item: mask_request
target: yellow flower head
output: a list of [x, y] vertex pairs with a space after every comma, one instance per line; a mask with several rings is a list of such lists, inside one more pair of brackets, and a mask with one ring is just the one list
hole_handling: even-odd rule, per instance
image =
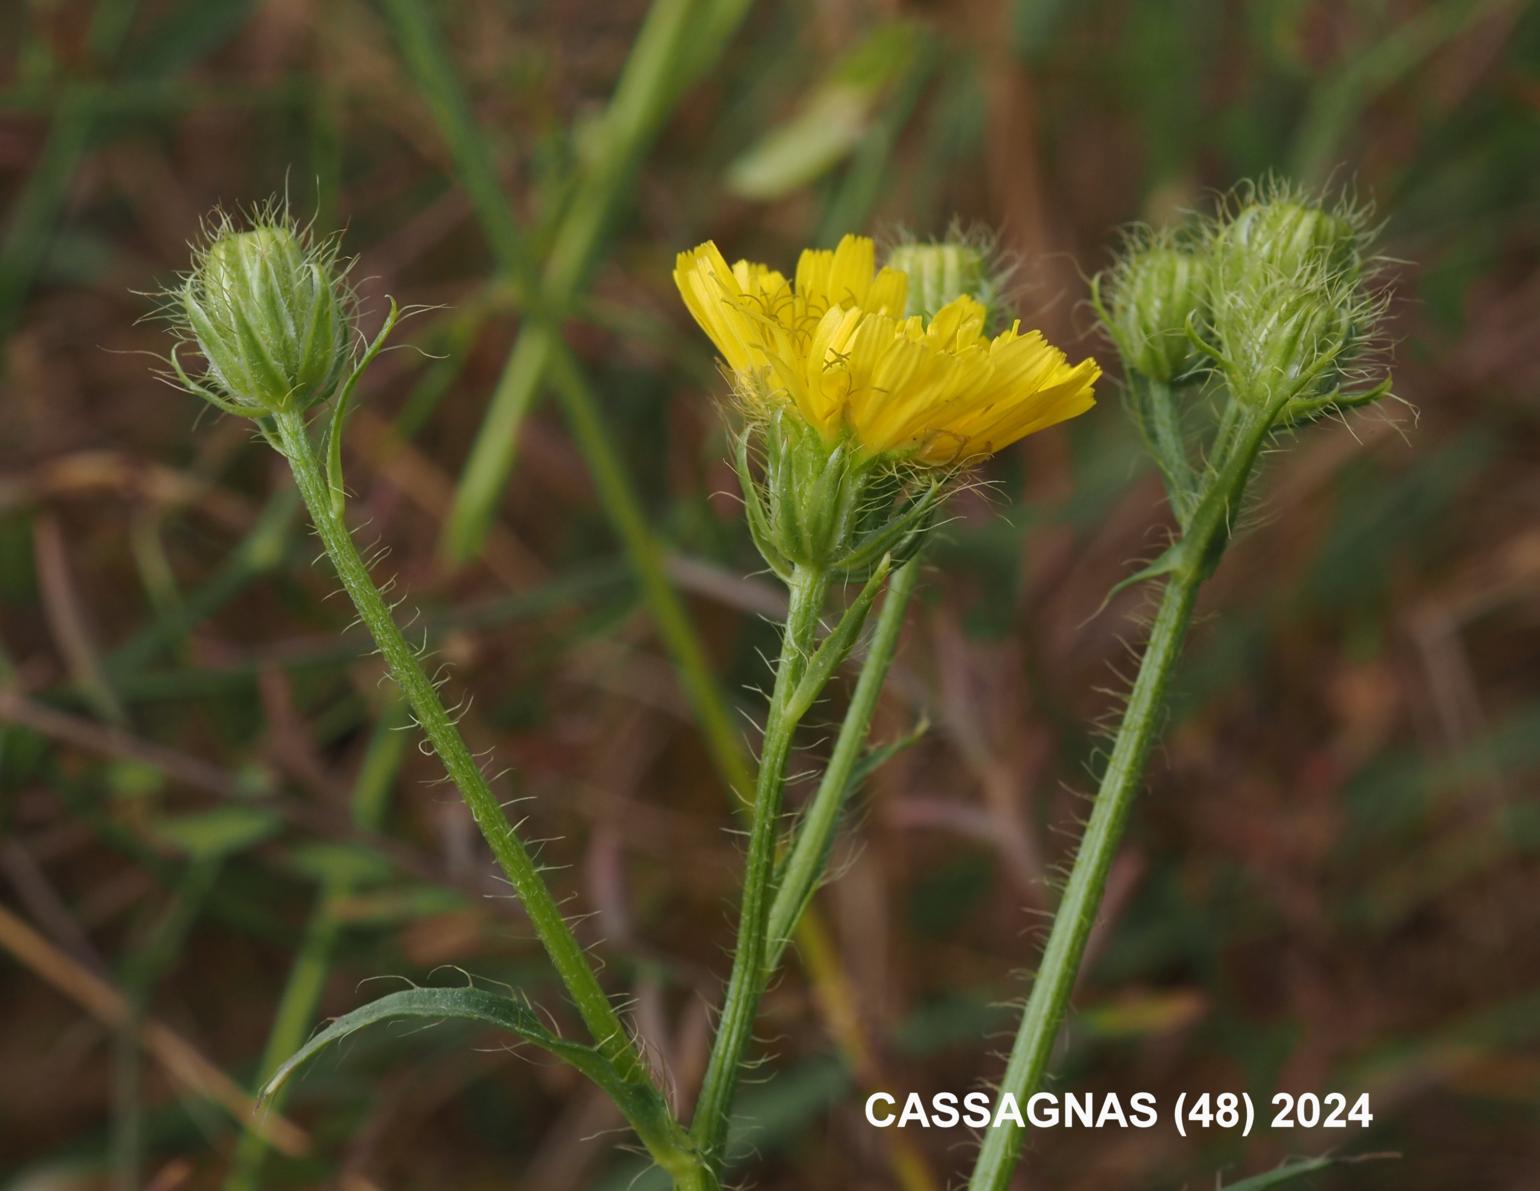
[[678, 256], [674, 277], [686, 305], [719, 350], [749, 405], [791, 404], [831, 444], [847, 433], [866, 457], [899, 455], [928, 466], [949, 466], [991, 453], [1025, 436], [1082, 413], [1094, 404], [1093, 386], [1102, 371], [1091, 358], [1073, 365], [1037, 331], [1022, 333], [1018, 323], [992, 339], [985, 334], [987, 309], [972, 296], [957, 297], [926, 320], [921, 316], [903, 317], [909, 278], [896, 268], [876, 269], [873, 240], [846, 235], [835, 250], [804, 250], [792, 281], [765, 265], [743, 261], [730, 266], [712, 241]]

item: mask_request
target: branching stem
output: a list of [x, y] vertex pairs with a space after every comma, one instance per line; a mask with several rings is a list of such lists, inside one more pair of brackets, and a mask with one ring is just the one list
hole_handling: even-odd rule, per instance
[[910, 559], [892, 575], [844, 720], [817, 790], [804, 811], [791, 848], [781, 864], [768, 924], [768, 950], [765, 962], [766, 977], [775, 973], [786, 947], [824, 872], [833, 835], [846, 801], [868, 735], [874, 710], [895, 652], [920, 569], [919, 559]]

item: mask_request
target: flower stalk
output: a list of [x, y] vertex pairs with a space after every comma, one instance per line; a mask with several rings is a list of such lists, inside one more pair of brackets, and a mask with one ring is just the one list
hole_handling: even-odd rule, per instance
[[[806, 250], [791, 279], [761, 263], [729, 262], [710, 242], [678, 257], [674, 278], [686, 306], [723, 356], [745, 424], [737, 436], [736, 462], [751, 536], [770, 568], [790, 589], [790, 604], [764, 732], [733, 967], [717, 1032], [690, 1130], [709, 1168], [721, 1172], [732, 1102], [761, 996], [822, 874], [841, 810], [854, 783], [873, 713], [916, 581], [918, 555], [954, 476], [994, 450], [1090, 409], [1099, 368], [1092, 359], [1071, 364], [1062, 352], [1016, 322], [996, 335], [985, 334], [993, 313], [983, 299], [996, 290], [977, 245], [906, 245], [878, 269], [873, 241], [847, 235], [834, 250]], [[775, 857], [786, 765], [796, 727], [860, 636], [878, 592], [892, 582], [836, 745], [788, 852], [778, 866]], [[865, 585], [815, 651], [819, 612], [836, 578]]]
[[800, 714], [796, 711], [797, 692], [812, 655], [829, 579], [822, 569], [798, 563], [788, 578], [789, 604], [763, 738], [744, 874], [737, 941], [732, 969], [712, 1049], [690, 1129], [709, 1168], [720, 1171], [733, 1096], [767, 977], [768, 931], [775, 866], [775, 852], [787, 763]]
[[848, 708], [816, 792], [801, 815], [791, 847], [780, 863], [767, 930], [766, 980], [773, 976], [792, 936], [824, 873], [838, 820], [856, 783], [856, 774], [879, 697], [896, 650], [920, 570], [920, 559], [912, 558], [893, 572]]
[[[462, 797], [517, 896], [599, 1050], [625, 1081], [651, 1086], [651, 1076], [527, 848], [518, 837], [412, 646], [407, 642], [361, 556], [333, 496], [302, 413], [286, 409], [271, 415], [272, 434], [288, 462], [321, 543], [363, 624], [371, 634], [421, 728]], [[682, 1178], [697, 1178], [697, 1162], [687, 1138], [661, 1124], [651, 1135], [640, 1138], [659, 1165]]]
[[[1122, 357], [1132, 411], [1165, 481], [1180, 536], [1159, 558], [1118, 586], [1160, 577], [1165, 582], [1145, 651], [1011, 1049], [1000, 1092], [1024, 1103], [1040, 1088], [1105, 890], [1112, 860], [1147, 760], [1199, 589], [1217, 566], [1230, 540], [1259, 454], [1271, 436], [1327, 414], [1370, 403], [1388, 393], [1389, 377], [1357, 393], [1343, 392], [1345, 380], [1366, 380], [1376, 318], [1384, 309], [1384, 294], [1364, 283], [1365, 212], [1342, 204], [1327, 212], [1285, 184], [1272, 183], [1237, 193], [1237, 208], [1182, 233], [1135, 231], [1111, 273], [1105, 303], [1099, 277], [1091, 297], [1106, 330]], [[970, 1191], [1007, 1191], [1025, 1127], [1007, 1122], [986, 1132], [969, 1183]], [[1207, 467], [1197, 470], [1180, 403], [1204, 385], [1217, 395], [1220, 407], [1206, 438]]]
[[[1071, 871], [999, 1087], [1023, 1105], [1042, 1083], [1106, 887], [1107, 877], [1134, 797], [1142, 784], [1147, 756], [1159, 730], [1166, 693], [1186, 635], [1199, 588], [1217, 562], [1229, 532], [1230, 517], [1240, 504], [1251, 468], [1271, 426], [1269, 413], [1253, 414], [1236, 453], [1208, 487], [1192, 526], [1176, 547], [1142, 660]], [[1016, 1162], [1024, 1128], [1009, 1121], [987, 1131], [969, 1183], [970, 1191], [1006, 1191]]]

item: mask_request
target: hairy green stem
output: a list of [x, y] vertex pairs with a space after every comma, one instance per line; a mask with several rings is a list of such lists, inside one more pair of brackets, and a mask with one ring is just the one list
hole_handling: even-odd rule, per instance
[[781, 865], [767, 927], [767, 953], [763, 968], [768, 976], [774, 973], [824, 871], [834, 832], [851, 790], [854, 773], [862, 755], [875, 708], [896, 649], [920, 569], [919, 559], [911, 559], [893, 574], [856, 685], [817, 791], [804, 810], [791, 848]]
[[[1204, 490], [1191, 515], [1191, 524], [1164, 570], [1168, 577], [1135, 682], [1018, 1028], [1000, 1088], [1023, 1106], [1042, 1083], [1104, 893], [1108, 872], [1134, 796], [1141, 784], [1150, 747], [1158, 734], [1166, 690], [1185, 637], [1199, 587], [1213, 569], [1225, 545], [1251, 469], [1282, 403], [1247, 404], [1231, 399], [1236, 413], [1234, 447], [1208, 475]], [[1006, 1191], [1019, 1154], [1024, 1127], [1009, 1122], [987, 1130], [969, 1183], [970, 1191]]]
[[[1001, 1085], [1001, 1093], [1012, 1093], [1023, 1105], [1042, 1080], [1102, 898], [1109, 869], [1132, 799], [1141, 784], [1145, 760], [1156, 732], [1167, 683], [1188, 625], [1199, 581], [1197, 574], [1172, 577], [1167, 583], [1136, 682], [1042, 958]], [[974, 1191], [1005, 1191], [1017, 1158], [1023, 1129], [1009, 1122], [987, 1131], [969, 1186]]]
[[[344, 521], [333, 506], [332, 496], [302, 414], [291, 411], [273, 415], [273, 428], [324, 547], [363, 624], [371, 634], [422, 729], [462, 797], [515, 892], [600, 1051], [624, 1080], [650, 1085], [647, 1069], [538, 869], [537, 864], [503, 814], [502, 807], [411, 645], [406, 641], [378, 587], [374, 583]], [[693, 1167], [694, 1155], [680, 1149], [675, 1138], [642, 1137], [654, 1159], [671, 1172]]]
[[767, 932], [775, 868], [775, 853], [786, 767], [797, 723], [790, 706], [815, 642], [828, 581], [826, 573], [798, 564], [789, 578], [790, 598], [778, 664], [764, 731], [746, 861], [735, 956], [715, 1039], [690, 1128], [709, 1168], [720, 1171], [731, 1103], [767, 975]]

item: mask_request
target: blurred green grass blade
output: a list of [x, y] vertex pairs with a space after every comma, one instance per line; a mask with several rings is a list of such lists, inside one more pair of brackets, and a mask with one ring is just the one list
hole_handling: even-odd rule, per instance
[[166, 9], [152, 27], [136, 40], [132, 58], [123, 62], [121, 73], [127, 79], [158, 79], [177, 74], [188, 65], [223, 45], [246, 25], [257, 0], [221, 0], [217, 4], [204, 0], [184, 0], [179, 4]]
[[161, 847], [185, 854], [199, 861], [210, 860], [246, 850], [277, 835], [283, 827], [283, 820], [277, 811], [254, 801], [249, 803], [229, 803], [187, 813], [161, 816], [150, 825], [146, 834]]
[[139, 1036], [140, 1024], [158, 982], [181, 958], [185, 940], [199, 916], [221, 870], [222, 860], [217, 856], [199, 857], [185, 868], [167, 904], [136, 946], [129, 948], [119, 970], [120, 984], [132, 1014], [117, 1032], [113, 1048], [113, 1114], [111, 1133], [114, 1185], [128, 1191], [140, 1188], [145, 1142], [142, 1078], [143, 1056]]
[[879, 26], [862, 43], [836, 63], [825, 80], [815, 86], [789, 119], [771, 129], [727, 166], [726, 184], [730, 191], [750, 200], [770, 201], [791, 193], [817, 179], [858, 148], [868, 134], [892, 87], [907, 76], [925, 44], [919, 26], [901, 21]]
[[107, 656], [103, 663], [109, 677], [126, 677], [141, 671], [147, 663], [186, 638], [197, 625], [207, 619], [257, 579], [277, 566], [285, 555], [300, 501], [290, 485], [276, 491], [246, 536], [236, 546], [219, 571], [167, 615], [157, 619]]
[[[614, 211], [626, 196], [629, 179], [680, 92], [675, 79], [681, 62], [689, 60], [696, 71], [708, 65], [689, 49], [697, 32], [719, 48], [748, 6], [736, 1], [713, 6], [694, 0], [654, 0], [599, 128], [594, 151], [557, 226], [538, 292], [527, 313], [535, 316], [524, 326], [492, 397], [457, 489], [444, 544], [452, 561], [465, 561], [481, 547], [516, 457], [521, 426], [538, 395], [558, 332], [554, 321], [565, 315], [588, 278]], [[484, 168], [477, 154], [460, 159], [462, 171]], [[454, 144], [475, 133], [472, 129], [445, 133]], [[504, 207], [490, 216], [497, 221], [512, 219]], [[701, 21], [703, 12], [712, 12], [714, 20]]]
[[0, 245], [0, 337], [8, 336], [17, 312], [47, 252], [51, 230], [62, 207], [78, 160], [86, 145], [97, 105], [97, 91], [83, 84], [74, 85], [59, 103], [40, 158], [33, 167], [25, 189], [15, 204], [4, 241]]
[[[1010, 8], [1010, 28], [1012, 47], [1023, 59], [1035, 63], [1061, 50], [1060, 33], [1065, 18], [1080, 7], [1072, 0], [1014, 0]], [[1156, 11], [1170, 16], [1165, 6], [1150, 6]], [[1136, 18], [1137, 12], [1129, 15]]]
[[[0, 248], [0, 345], [7, 338], [20, 305], [46, 255], [51, 236], [105, 92], [95, 81], [76, 81], [68, 84], [57, 108], [42, 151], [13, 210], [10, 224]], [[137, 10], [137, 0], [100, 0], [93, 13], [87, 36], [88, 52], [98, 65], [116, 59]]]
[[556, 326], [542, 317], [531, 318], [520, 332], [489, 399], [487, 411], [458, 482], [443, 541], [444, 553], [451, 564], [465, 563], [479, 552], [496, 518], [499, 501], [513, 467], [523, 423], [539, 393], [559, 335]]
[[[358, 886], [363, 872], [352, 866], [333, 866], [327, 872], [277, 1006], [258, 1070], [258, 1080], [267, 1079], [287, 1057], [298, 1051], [312, 1027], [330, 969], [332, 955], [342, 930], [338, 907]], [[353, 826], [368, 832], [379, 831], [410, 737], [403, 729], [410, 723], [403, 700], [394, 698], [379, 719], [355, 780], [352, 801]], [[246, 1191], [257, 1188], [268, 1147], [262, 1136], [248, 1128], [241, 1137], [226, 1187], [228, 1191]], [[281, 1088], [270, 1095], [275, 1108], [281, 1108], [287, 1090]]]
[[[246, 687], [268, 669], [292, 671], [343, 664], [356, 660], [362, 634], [355, 630], [342, 636], [315, 637], [280, 654], [249, 655], [224, 666], [209, 665], [147, 672], [125, 672], [120, 681], [119, 693], [130, 702], [200, 698], [231, 693], [232, 688]], [[577, 600], [626, 597], [631, 570], [618, 556], [579, 570], [570, 570], [545, 585], [461, 606], [426, 610], [418, 624], [434, 636], [450, 630], [495, 627], [534, 619], [557, 610], [570, 609]]]
[[[68, 82], [56, 108], [41, 155], [32, 168], [0, 244], [0, 346], [8, 336], [27, 293], [46, 257], [78, 164], [88, 146], [99, 115], [109, 99], [117, 110], [118, 90], [95, 78]], [[188, 0], [159, 21], [150, 35], [138, 40], [134, 60], [119, 62], [138, 10], [138, 0], [100, 0], [93, 12], [86, 39], [93, 69], [144, 79], [158, 79], [175, 73], [219, 44], [244, 24], [253, 0], [230, 0], [217, 4]]]
[[1347, 133], [1356, 127], [1367, 105], [1388, 89], [1409, 77], [1471, 24], [1512, 5], [1515, 0], [1446, 0], [1398, 23], [1386, 17], [1391, 26], [1382, 37], [1315, 79], [1309, 93], [1309, 105], [1301, 121], [1291, 159], [1291, 176], [1307, 183], [1322, 183], [1338, 163]]
[[795, 191], [820, 177], [856, 148], [868, 131], [878, 93], [847, 84], [834, 84], [821, 87], [787, 123], [780, 125], [729, 165], [726, 178], [728, 190], [740, 197], [761, 202], [773, 201]]
[[555, 379], [574, 436], [582, 450], [606, 513], [622, 540], [652, 620], [676, 668], [718, 772], [739, 797], [747, 797], [754, 784], [728, 698], [718, 684], [702, 642], [667, 571], [664, 551], [652, 532], [645, 513], [616, 450], [605, 433], [597, 399], [564, 343], [556, 352]]
[[561, 316], [590, 272], [611, 216], [628, 196], [627, 183], [644, 152], [649, 147], [679, 95], [672, 82], [703, 13], [715, 6], [698, 0], [653, 0], [632, 48], [599, 128], [591, 157], [557, 229], [543, 275], [543, 300]]
[[673, 71], [674, 86], [669, 100], [676, 103], [684, 93], [710, 71], [724, 51], [746, 16], [752, 0], [712, 0], [695, 17], [688, 42], [684, 46]]
[[902, 77], [895, 83], [878, 119], [862, 140], [823, 214], [815, 243], [833, 244], [844, 232], [859, 231], [868, 226], [889, 182], [892, 151], [907, 124], [935, 70], [939, 56], [933, 45], [923, 40], [916, 45]]
[[532, 276], [528, 250], [502, 187], [486, 140], [479, 133], [473, 113], [459, 81], [450, 49], [428, 5], [419, 0], [380, 0], [402, 54], [412, 72], [457, 165], [456, 178], [465, 189], [501, 270], [527, 286]]
[[1275, 1169], [1223, 1187], [1223, 1191], [1261, 1191], [1288, 1183], [1302, 1176], [1330, 1168], [1366, 1162], [1394, 1159], [1400, 1156], [1393, 1154], [1352, 1155], [1337, 1156], [1327, 1155], [1306, 1159], [1288, 1160]]
[[[570, 224], [564, 217], [543, 286], [526, 308], [526, 322], [508, 360], [458, 488], [445, 539], [452, 558], [463, 561], [481, 547], [513, 460], [518, 426], [549, 369], [566, 418], [598, 492], [601, 505], [623, 543], [655, 625], [676, 666], [721, 774], [739, 792], [753, 787], [729, 705], [714, 678], [702, 644], [665, 570], [664, 556], [604, 420], [599, 401], [564, 342], [548, 304], [560, 310], [574, 294], [604, 221], [597, 216], [618, 199], [624, 179], [660, 119], [668, 89], [669, 61], [676, 56], [696, 5], [678, 0], [656, 0], [617, 88], [603, 139], [605, 162], [593, 168], [588, 184], [604, 192], [596, 198], [574, 198]], [[499, 192], [492, 166], [464, 98], [439, 97], [434, 106], [452, 153], [473, 194]], [[503, 270], [516, 278], [527, 273], [523, 239], [512, 227], [514, 217], [504, 202], [477, 207]], [[412, 62], [426, 88], [459, 91], [457, 81], [441, 52]], [[388, 13], [409, 22], [396, 28], [403, 39], [430, 18], [414, 0], [386, 0]]]

